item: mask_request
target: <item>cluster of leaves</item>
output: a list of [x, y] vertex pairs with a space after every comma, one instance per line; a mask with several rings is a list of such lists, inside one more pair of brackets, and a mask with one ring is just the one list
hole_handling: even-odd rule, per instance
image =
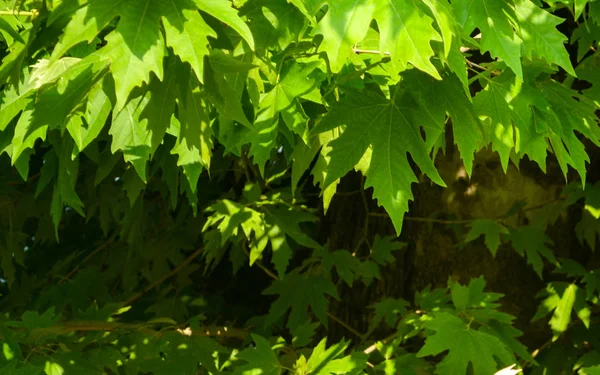
[[[503, 368], [507, 372], [600, 374], [598, 266], [556, 256], [548, 232], [567, 208], [581, 213], [574, 232], [588, 252], [595, 250], [600, 229], [600, 184], [588, 181], [589, 150], [600, 145], [600, 0], [126, 0], [0, 0], [0, 248], [1, 372], [8, 374], [460, 374], [491, 375]], [[386, 294], [369, 308], [369, 330], [364, 334], [336, 315], [333, 306], [342, 302], [341, 290], [373, 286], [393, 264], [406, 245], [398, 241], [416, 182], [427, 179], [443, 188], [446, 184], [434, 161], [455, 144], [468, 177], [473, 175], [476, 152], [491, 147], [505, 172], [529, 158], [545, 173], [548, 159], [555, 160], [568, 183], [558, 199], [540, 208], [519, 204], [501, 217], [471, 218], [465, 244], [481, 237], [494, 256], [501, 247], [512, 247], [548, 285], [540, 294], [540, 307], [533, 319], [547, 319], [549, 341], [536, 351], [521, 344], [513, 316], [501, 310], [500, 294], [486, 292], [483, 276], [462, 284], [450, 279], [446, 288], [418, 290], [413, 302]], [[397, 236], [364, 236], [357, 249], [335, 249], [317, 232], [343, 178], [354, 170], [364, 175], [364, 187], [387, 213]], [[352, 340], [327, 340], [330, 324], [341, 325]]]

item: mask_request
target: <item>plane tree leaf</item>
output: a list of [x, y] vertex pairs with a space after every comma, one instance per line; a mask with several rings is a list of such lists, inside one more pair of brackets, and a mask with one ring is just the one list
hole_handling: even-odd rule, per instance
[[351, 93], [341, 101], [323, 118], [314, 132], [318, 133], [330, 130], [340, 126], [346, 126], [341, 136], [330, 143], [332, 149], [328, 155], [331, 159], [327, 167], [327, 176], [324, 183], [325, 188], [344, 175], [358, 164], [367, 149], [372, 148], [372, 157], [365, 186], [374, 188], [374, 196], [389, 213], [397, 232], [401, 231], [404, 213], [408, 211], [408, 201], [412, 199], [411, 184], [417, 181], [408, 163], [407, 153], [433, 181], [443, 186], [443, 182], [429, 157], [425, 142], [421, 136], [420, 127], [411, 110], [402, 100], [404, 94], [397, 88], [391, 100], [377, 94], [368, 92], [363, 94]]

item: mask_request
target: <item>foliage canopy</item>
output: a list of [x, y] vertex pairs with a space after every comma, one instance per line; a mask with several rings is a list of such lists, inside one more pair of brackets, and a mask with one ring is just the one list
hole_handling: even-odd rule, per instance
[[[477, 374], [600, 374], [599, 273], [597, 237], [600, 232], [600, 177], [593, 167], [600, 144], [600, 0], [0, 0], [0, 330], [2, 374]], [[447, 262], [458, 249], [471, 258], [489, 257], [474, 268], [462, 260], [432, 272], [443, 279], [415, 281], [434, 261]], [[511, 284], [536, 304], [533, 310], [488, 288]], [[488, 189], [471, 182], [488, 172], [487, 181], [509, 181]], [[454, 238], [451, 247], [429, 247], [435, 238]], [[543, 327], [536, 338], [529, 328], [530, 319]], [[418, 208], [428, 200], [424, 190], [436, 194], [425, 211]], [[468, 185], [463, 195], [455, 193], [460, 180]], [[519, 285], [522, 275], [536, 281]], [[512, 254], [523, 267], [514, 270]], [[410, 267], [414, 276], [400, 276]]]

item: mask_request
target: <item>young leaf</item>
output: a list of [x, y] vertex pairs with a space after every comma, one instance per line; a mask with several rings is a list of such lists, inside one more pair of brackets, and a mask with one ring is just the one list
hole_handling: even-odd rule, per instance
[[326, 339], [322, 339], [314, 349], [307, 362], [304, 357], [297, 361], [295, 368], [297, 373], [308, 374], [323, 375], [356, 373], [353, 371], [359, 371], [365, 368], [367, 364], [366, 362], [367, 354], [355, 352], [348, 356], [344, 356], [344, 352], [347, 348], [349, 343], [344, 340], [331, 346], [326, 350]]
[[567, 330], [571, 321], [571, 316], [573, 308], [575, 304], [576, 296], [578, 292], [583, 293], [579, 289], [576, 284], [570, 284], [563, 282], [551, 282], [547, 287], [544, 293], [547, 297], [542, 303], [532, 320], [538, 319], [554, 311], [549, 323], [554, 333], [553, 341], [557, 340], [559, 336]]

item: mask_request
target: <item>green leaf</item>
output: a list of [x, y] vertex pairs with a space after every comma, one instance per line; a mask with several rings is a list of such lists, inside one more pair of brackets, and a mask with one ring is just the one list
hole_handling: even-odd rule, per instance
[[233, 83], [226, 80], [224, 76], [215, 73], [211, 65], [216, 62], [212, 59], [209, 64], [205, 64], [204, 71], [204, 81], [207, 96], [218, 110], [221, 118], [236, 121], [250, 128], [252, 127], [246, 116], [242, 107], [239, 96], [234, 87]]
[[381, 35], [380, 44], [380, 51], [390, 52], [393, 69], [400, 72], [408, 63], [438, 79], [442, 78], [430, 60], [434, 53], [430, 45], [431, 41], [442, 41], [441, 37], [432, 25], [433, 20], [420, 9], [417, 2], [410, 0], [379, 0], [375, 2], [376, 6], [374, 14]]
[[289, 328], [297, 327], [309, 320], [308, 309], [310, 305], [312, 311], [317, 317], [323, 325], [327, 326], [327, 295], [339, 300], [337, 291], [331, 281], [322, 276], [314, 275], [301, 275], [294, 272], [286, 275], [285, 279], [276, 281], [262, 293], [268, 295], [279, 295], [279, 297], [271, 306], [267, 320], [267, 324], [274, 322], [286, 313], [287, 309], [291, 309], [287, 324]]
[[501, 243], [501, 234], [509, 234], [509, 230], [495, 220], [483, 219], [479, 219], [472, 222], [471, 227], [465, 239], [465, 242], [470, 242], [483, 235], [485, 236], [485, 245], [492, 253], [495, 256], [498, 249]]
[[48, 375], [63, 375], [64, 373], [64, 368], [57, 363], [48, 361], [45, 363], [44, 372]]
[[425, 328], [436, 332], [427, 336], [424, 346], [417, 352], [418, 357], [437, 355], [447, 351], [449, 352], [436, 367], [435, 373], [440, 375], [461, 374], [465, 373], [471, 364], [474, 375], [485, 375], [495, 373], [499, 368], [494, 357], [498, 358], [506, 365], [514, 363], [514, 356], [502, 341], [495, 336], [470, 327], [461, 319], [456, 316], [446, 312], [440, 312], [433, 315], [432, 319], [425, 322]]
[[520, 88], [515, 76], [509, 72], [493, 79], [484, 80], [486, 85], [484, 89], [478, 92], [473, 101], [474, 108], [481, 118], [487, 118], [489, 122], [484, 122], [484, 124], [490, 123], [488, 132], [491, 136], [492, 140], [492, 149], [500, 154], [500, 159], [505, 173], [508, 167], [508, 163], [511, 150], [515, 147], [515, 134], [513, 123], [512, 113], [510, 102], [518, 93]]
[[414, 354], [403, 354], [391, 359], [387, 359], [375, 367], [383, 370], [386, 375], [394, 375], [398, 374], [415, 375], [430, 373], [429, 364], [425, 361], [416, 357]]
[[194, 0], [198, 8], [214, 17], [230, 27], [238, 33], [248, 44], [251, 49], [254, 49], [254, 39], [250, 30], [246, 24], [238, 15], [236, 10], [231, 7], [231, 2], [226, 0]]
[[514, 72], [522, 81], [523, 75], [520, 57], [521, 53], [522, 40], [517, 36], [514, 30], [514, 19], [516, 18], [514, 9], [510, 7], [508, 2], [492, 0], [456, 0], [451, 3], [455, 10], [458, 20], [463, 26], [464, 36], [467, 37], [474, 29], [478, 28], [482, 35], [480, 47], [481, 52], [489, 52], [494, 57], [502, 59]]
[[[179, 155], [177, 165], [182, 166], [191, 188], [195, 192], [199, 177], [203, 169], [209, 169], [213, 147], [212, 130], [207, 112], [204, 93], [200, 89], [198, 81], [188, 74], [184, 74], [179, 79], [178, 102], [178, 117], [181, 123], [173, 122], [177, 141], [170, 153]], [[173, 99], [169, 92], [163, 94], [164, 100], [169, 101]], [[172, 110], [165, 112], [165, 117], [171, 118]]]
[[255, 348], [248, 348], [238, 354], [238, 358], [245, 360], [247, 364], [236, 369], [235, 374], [245, 375], [248, 374], [257, 374], [278, 375], [283, 373], [283, 367], [279, 362], [275, 353], [266, 339], [256, 334], [250, 334], [256, 346]]
[[[481, 124], [470, 100], [465, 94], [459, 80], [453, 75], [446, 77], [441, 81], [437, 81], [423, 75], [415, 75], [406, 81], [412, 92], [417, 98], [419, 105], [419, 111], [421, 119], [428, 118], [426, 130], [428, 148], [431, 148], [442, 132], [446, 114], [450, 116], [453, 130], [452, 136], [462, 158], [467, 174], [471, 177], [474, 157], [474, 153], [484, 146], [484, 137]], [[436, 103], [436, 106], [431, 106], [430, 103]]]
[[112, 101], [105, 91], [106, 81], [98, 83], [91, 88], [88, 96], [85, 111], [82, 116], [72, 116], [66, 126], [69, 133], [75, 142], [77, 152], [83, 151], [91, 142], [97, 138], [104, 126], [112, 109]]
[[146, 182], [146, 163], [149, 159], [152, 148], [152, 134], [147, 131], [147, 119], [141, 119], [141, 114], [149, 103], [149, 95], [142, 95], [128, 102], [126, 106], [119, 112], [113, 111], [112, 123], [109, 132], [113, 137], [111, 145], [111, 152], [115, 153], [120, 149], [123, 153], [125, 161], [131, 162], [142, 180]]
[[362, 94], [351, 93], [338, 104], [323, 118], [314, 132], [318, 133], [327, 131], [343, 125], [347, 126], [341, 136], [330, 143], [332, 149], [328, 155], [331, 159], [327, 168], [327, 177], [323, 187], [327, 187], [357, 165], [368, 148], [372, 148], [372, 158], [365, 186], [374, 188], [374, 196], [390, 215], [397, 233], [401, 232], [404, 213], [408, 211], [408, 201], [413, 199], [411, 184], [417, 181], [406, 157], [406, 153], [410, 153], [412, 158], [421, 169], [425, 173], [437, 184], [445, 186], [430, 158], [424, 141], [421, 136], [419, 122], [413, 117], [408, 103], [403, 103], [401, 90], [397, 88], [391, 101], [370, 91]]
[[313, 323], [307, 322], [291, 330], [293, 336], [292, 343], [295, 347], [302, 347], [307, 345], [311, 340], [315, 334], [319, 324], [318, 322]]
[[339, 277], [350, 287], [352, 287], [354, 281], [361, 270], [361, 264], [359, 260], [348, 251], [344, 250], [338, 250], [331, 252], [326, 248], [323, 248], [313, 253], [321, 258], [321, 265], [326, 271], [330, 271], [334, 266]]
[[526, 255], [528, 264], [531, 264], [541, 280], [542, 276], [543, 262], [542, 257], [546, 259], [554, 265], [558, 264], [552, 252], [546, 245], [547, 244], [553, 245], [553, 241], [540, 229], [530, 226], [521, 226], [516, 229], [511, 231], [509, 238], [517, 252], [522, 256]]
[[475, 308], [488, 307], [492, 308], [498, 306], [498, 304], [492, 304], [492, 302], [500, 298], [502, 295], [495, 293], [484, 293], [484, 289], [486, 284], [485, 280], [482, 276], [480, 277], [471, 279], [468, 285], [464, 286], [458, 283], [453, 282], [449, 283], [453, 305], [459, 310], [464, 310], [470, 308]]
[[[15, 128], [12, 143], [12, 154], [11, 156], [12, 164], [15, 165], [25, 151], [32, 148], [37, 139], [45, 140], [47, 133], [48, 125], [41, 125], [33, 123], [33, 110], [29, 109], [25, 109], [21, 114]], [[28, 155], [23, 155], [28, 160]]]
[[559, 336], [567, 330], [571, 321], [571, 315], [579, 289], [576, 284], [570, 284], [563, 282], [551, 282], [547, 287], [544, 293], [547, 296], [540, 305], [538, 310], [532, 320], [538, 319], [554, 311], [549, 323], [554, 333], [553, 341], [557, 340]]
[[556, 29], [557, 25], [561, 24], [564, 20], [551, 14], [533, 3], [529, 0], [515, 0], [515, 11], [519, 24], [518, 32], [523, 42], [523, 48], [524, 56], [530, 58], [534, 56], [545, 59], [550, 64], [556, 64], [560, 66], [573, 76], [575, 76], [575, 72], [570, 61], [567, 51], [564, 44], [567, 39], [567, 37]]
[[326, 339], [322, 339], [314, 349], [307, 363], [302, 356], [296, 363], [296, 369], [297, 373], [308, 373], [318, 375], [342, 374], [355, 373], [352, 371], [363, 370], [367, 365], [366, 361], [367, 355], [363, 353], [354, 353], [344, 357], [344, 352], [347, 348], [349, 343], [344, 340], [331, 346], [326, 349]]
[[257, 49], [273, 49], [279, 47], [282, 51], [292, 43], [296, 42], [306, 22], [305, 18], [300, 11], [292, 6], [285, 0], [261, 0], [246, 2], [240, 12], [242, 16], [248, 16], [251, 30], [256, 41]]
[[2, 100], [0, 106], [0, 131], [4, 131], [7, 127], [12, 119], [27, 107], [30, 102], [32, 101], [33, 97], [31, 84], [27, 83], [22, 83], [17, 86], [10, 85], [7, 90], [2, 91]]
[[352, 51], [352, 46], [358, 42], [365, 38], [371, 20], [375, 9], [375, 2], [366, 0], [358, 1], [327, 1], [328, 11], [315, 28], [313, 33], [323, 35], [323, 39], [318, 49], [327, 53], [331, 71], [335, 73], [339, 72]]
[[281, 228], [284, 234], [286, 234], [297, 243], [308, 248], [317, 248], [321, 246], [315, 241], [300, 228], [301, 223], [313, 222], [317, 219], [313, 214], [299, 209], [289, 208], [264, 206], [265, 217], [271, 225], [275, 225]]
[[406, 314], [407, 309], [410, 305], [406, 300], [387, 297], [371, 306], [370, 306], [374, 311], [374, 315], [370, 323], [372, 329], [376, 327], [383, 320], [389, 327], [394, 327], [398, 319]]
[[584, 185], [586, 178], [586, 163], [590, 161], [583, 144], [575, 132], [580, 133], [594, 143], [600, 145], [600, 128], [591, 124], [597, 124], [595, 113], [597, 106], [570, 88], [553, 80], [547, 80], [534, 87], [543, 95], [547, 105], [536, 111], [540, 116], [540, 125], [550, 130], [550, 141], [561, 168], [566, 176], [570, 164], [576, 169]]
[[204, 63], [204, 57], [209, 54], [208, 42], [208, 37], [216, 38], [217, 34], [207, 25], [197, 10], [193, 0], [166, 0], [164, 14], [162, 17], [166, 38], [166, 43], [182, 61], [190, 64], [198, 79], [202, 81], [203, 77]]
[[585, 204], [584, 209], [596, 219], [600, 219], [600, 182], [590, 186], [586, 186], [585, 193]]
[[165, 54], [164, 42], [159, 27], [162, 10], [161, 4], [151, 0], [134, 0], [121, 3], [118, 9], [119, 21], [116, 29], [105, 37], [107, 43], [105, 55], [112, 60], [110, 69], [115, 81], [116, 101], [115, 110], [120, 110], [124, 107], [133, 88], [149, 81], [151, 72], [155, 73], [158, 78], [162, 80], [163, 76], [163, 58]]
[[400, 250], [404, 248], [406, 244], [396, 241], [394, 237], [381, 237], [377, 234], [374, 239], [373, 244], [371, 248], [371, 256], [376, 263], [380, 265], [390, 264], [395, 262], [395, 258], [392, 252]]

